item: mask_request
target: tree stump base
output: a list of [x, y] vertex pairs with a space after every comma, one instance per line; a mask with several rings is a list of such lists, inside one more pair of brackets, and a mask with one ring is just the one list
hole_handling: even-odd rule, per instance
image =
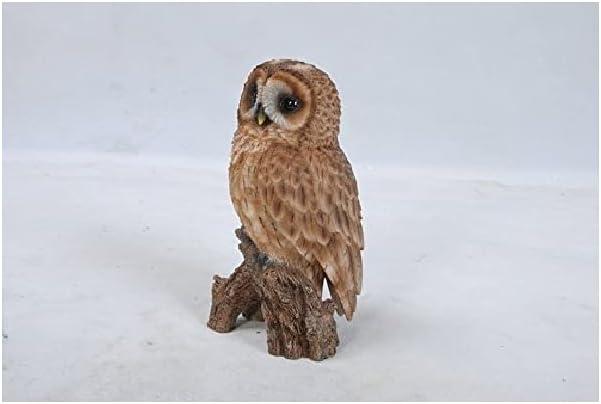
[[270, 262], [264, 254], [259, 251], [243, 229], [237, 229], [236, 234], [240, 241], [239, 248], [245, 258], [242, 263], [228, 279], [215, 275], [212, 287], [212, 304], [207, 327], [221, 333], [230, 332], [235, 328], [237, 319], [240, 314], [251, 320], [264, 320], [266, 324], [268, 353], [290, 359], [307, 358], [314, 360], [322, 360], [334, 355], [339, 341], [334, 318], [335, 304], [332, 300], [323, 301], [309, 280], [297, 269], [278, 263]]

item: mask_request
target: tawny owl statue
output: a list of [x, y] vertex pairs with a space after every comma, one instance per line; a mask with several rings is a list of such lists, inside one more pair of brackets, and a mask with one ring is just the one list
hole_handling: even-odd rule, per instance
[[259, 65], [251, 72], [244, 86], [238, 109], [238, 127], [233, 138], [229, 172], [230, 192], [234, 207], [248, 235], [259, 249], [271, 259], [300, 269], [313, 284], [320, 296], [325, 278], [331, 295], [338, 307], [338, 312], [351, 321], [362, 284], [362, 259], [361, 254], [364, 244], [357, 184], [351, 166], [339, 145], [340, 101], [334, 84], [327, 74], [312, 65], [292, 60], [272, 60]]

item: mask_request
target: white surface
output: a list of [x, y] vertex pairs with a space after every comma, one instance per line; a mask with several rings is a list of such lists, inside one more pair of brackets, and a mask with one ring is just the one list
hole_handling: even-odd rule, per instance
[[598, 151], [598, 37], [597, 4], [210, 4], [22, 4], [3, 4], [4, 147], [23, 149], [109, 151], [182, 155], [223, 159], [229, 151], [229, 143], [236, 124], [235, 111], [245, 77], [253, 66], [269, 58], [292, 57], [315, 63], [331, 74], [341, 93], [343, 110], [342, 131], [345, 149], [355, 161], [383, 161], [421, 167], [465, 169], [473, 172], [492, 169], [586, 174], [595, 183]]
[[229, 273], [240, 260], [233, 231], [237, 222], [228, 200], [225, 159], [214, 165], [195, 161], [88, 155], [9, 154], [4, 155], [4, 208], [3, 339], [3, 399], [8, 400], [432, 400], [598, 400], [597, 188], [549, 186], [516, 186], [488, 180], [453, 179], [452, 172], [443, 176], [398, 168], [355, 165], [365, 216], [365, 287], [354, 322], [337, 321], [342, 341], [336, 356], [323, 362], [289, 361], [267, 355], [263, 325], [249, 322], [227, 336], [214, 333], [204, 326], [209, 311], [211, 275]]

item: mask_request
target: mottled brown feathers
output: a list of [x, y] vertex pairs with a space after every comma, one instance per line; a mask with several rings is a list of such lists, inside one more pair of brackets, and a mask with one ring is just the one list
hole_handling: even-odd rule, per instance
[[332, 296], [340, 304], [347, 319], [351, 319], [356, 306], [356, 296], [361, 292], [362, 276], [362, 261], [360, 251], [364, 246], [358, 190], [352, 169], [338, 143], [340, 104], [336, 89], [327, 75], [313, 66], [292, 61], [266, 63], [256, 67], [261, 72], [253, 71], [250, 78], [260, 77], [263, 83], [269, 83], [271, 75], [285, 81], [287, 73], [294, 75], [294, 82], [284, 83], [296, 93], [306, 91], [302, 96], [311, 98], [307, 104], [311, 106], [305, 124], [292, 130], [274, 122], [262, 127], [255, 122], [252, 108], [242, 102], [239, 111], [239, 126], [233, 140], [230, 167], [230, 192], [234, 207], [246, 231], [259, 249], [274, 259], [286, 262], [301, 269], [320, 292], [325, 274]]

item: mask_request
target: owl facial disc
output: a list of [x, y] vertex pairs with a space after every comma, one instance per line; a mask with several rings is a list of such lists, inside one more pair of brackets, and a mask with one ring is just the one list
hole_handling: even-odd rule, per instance
[[[249, 76], [245, 84], [239, 106], [240, 119], [253, 124], [258, 129], [280, 136], [297, 137], [298, 131], [311, 121], [317, 119], [323, 120], [323, 115], [316, 113], [316, 100], [326, 100], [322, 97], [316, 98], [311, 89], [315, 67], [307, 67], [303, 64], [291, 61], [282, 64], [280, 68], [269, 64], [257, 67]], [[320, 109], [328, 107], [330, 105], [323, 105]], [[321, 125], [319, 127], [331, 127]]]

